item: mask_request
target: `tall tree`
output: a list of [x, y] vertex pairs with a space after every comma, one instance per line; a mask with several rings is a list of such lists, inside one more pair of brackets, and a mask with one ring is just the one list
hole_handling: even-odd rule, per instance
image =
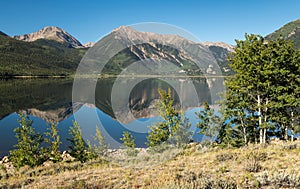
[[157, 106], [159, 113], [163, 120], [162, 122], [159, 122], [154, 125], [150, 126], [150, 131], [147, 137], [148, 142], [147, 145], [153, 147], [168, 141], [174, 144], [178, 145], [183, 142], [189, 140], [191, 137], [191, 132], [189, 131], [190, 125], [187, 119], [185, 118], [184, 113], [176, 109], [174, 105], [174, 100], [171, 95], [171, 90], [165, 91], [161, 89], [158, 89], [158, 94], [159, 92], [160, 98], [156, 106]]
[[[240, 114], [239, 120], [242, 121], [245, 116], [257, 123], [258, 127], [260, 143], [265, 143], [267, 139], [267, 131], [273, 128], [272, 121], [285, 122], [282, 120], [278, 120], [279, 109], [284, 109], [285, 111], [292, 107], [290, 102], [295, 103], [294, 93], [292, 88], [296, 86], [293, 83], [296, 83], [295, 76], [295, 70], [299, 70], [299, 66], [296, 64], [295, 57], [295, 51], [291, 42], [280, 39], [272, 41], [265, 41], [264, 38], [258, 35], [249, 35], [245, 35], [246, 40], [236, 40], [236, 44], [235, 51], [229, 59], [231, 67], [235, 73], [234, 76], [226, 81], [226, 85], [228, 93], [228, 102], [232, 103], [231, 107], [234, 111], [239, 110], [236, 113], [237, 117]], [[253, 130], [254, 134], [256, 128], [251, 128], [250, 130]], [[241, 129], [245, 129], [244, 125]], [[247, 136], [244, 131], [244, 136]]]
[[61, 159], [61, 154], [59, 150], [61, 143], [58, 127], [58, 123], [53, 121], [48, 122], [49, 128], [46, 129], [49, 131], [45, 132], [45, 134], [47, 137], [46, 139], [45, 137], [45, 142], [48, 143], [49, 147], [46, 149], [48, 156], [49, 159], [54, 162], [60, 161], [62, 158]]
[[83, 138], [81, 129], [77, 122], [75, 121], [74, 121], [72, 126], [69, 131], [71, 138], [67, 139], [71, 142], [71, 146], [68, 147], [71, 149], [70, 155], [71, 153], [71, 156], [82, 162], [86, 162], [89, 158], [90, 159], [88, 152], [89, 147], [85, 142]]
[[29, 119], [26, 115], [22, 114], [19, 114], [20, 118], [18, 121], [20, 125], [20, 126], [14, 129], [18, 143], [15, 145], [15, 149], [10, 151], [10, 159], [17, 168], [21, 167], [25, 165], [32, 166], [40, 165], [42, 163], [40, 147], [43, 140], [41, 135], [35, 132], [34, 128], [32, 126], [32, 120]]
[[220, 129], [221, 124], [221, 120], [219, 116], [216, 115], [214, 109], [211, 109], [208, 103], [206, 101], [204, 104], [203, 110], [200, 110], [200, 112], [196, 113], [197, 118], [199, 119], [199, 123], [198, 121], [197, 126], [200, 130], [199, 133], [209, 137], [213, 140], [217, 138], [218, 132]]

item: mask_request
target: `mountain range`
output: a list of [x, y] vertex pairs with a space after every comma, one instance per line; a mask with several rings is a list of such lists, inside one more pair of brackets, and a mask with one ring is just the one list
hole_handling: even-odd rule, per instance
[[[5, 77], [20, 75], [36, 75], [41, 76], [62, 75], [66, 76], [74, 74], [79, 63], [85, 53], [95, 43], [91, 42], [84, 45], [69, 33], [58, 27], [50, 26], [33, 33], [14, 36], [9, 36], [0, 30], [0, 76]], [[211, 53], [214, 58], [221, 69], [223, 75], [228, 75], [233, 74], [228, 65], [227, 58], [230, 52], [234, 52], [234, 46], [219, 42], [211, 42], [197, 43], [176, 35], [158, 34], [147, 32], [140, 32], [125, 26], [121, 26], [113, 31], [101, 40], [110, 40], [117, 39], [122, 40], [141, 41], [146, 42], [140, 45], [136, 45], [132, 48], [125, 49], [113, 57], [106, 69], [107, 73], [112, 74], [118, 73], [132, 62], [138, 61], [147, 58], [152, 58], [165, 59], [173, 63], [178, 66], [182, 66], [185, 71], [189, 72], [190, 75], [199, 74], [203, 74], [201, 70], [197, 70], [191, 58], [185, 54], [187, 49], [195, 51]], [[265, 37], [268, 41], [281, 36], [294, 42], [296, 49], [300, 48], [300, 19], [287, 24]], [[178, 45], [183, 48], [171, 48]]]

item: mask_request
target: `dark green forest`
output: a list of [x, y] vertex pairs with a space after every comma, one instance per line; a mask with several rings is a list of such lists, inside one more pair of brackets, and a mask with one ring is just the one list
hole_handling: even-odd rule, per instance
[[87, 49], [78, 49], [70, 48], [65, 44], [61, 43], [51, 40], [40, 39], [36, 41], [32, 42], [25, 42], [14, 39], [9, 37], [2, 33], [0, 36], [0, 76], [4, 77], [15, 76], [50, 76], [54, 75], [59, 76], [66, 76], [74, 73], [81, 59], [85, 53]]

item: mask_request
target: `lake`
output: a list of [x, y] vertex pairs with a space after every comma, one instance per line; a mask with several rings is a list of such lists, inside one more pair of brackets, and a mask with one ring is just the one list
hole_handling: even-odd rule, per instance
[[[15, 135], [13, 129], [19, 126], [17, 112], [26, 113], [33, 121], [33, 125], [37, 132], [44, 133], [47, 127], [47, 121], [52, 120], [57, 121], [62, 141], [61, 150], [66, 150], [68, 147], [69, 129], [75, 119], [82, 128], [83, 135], [85, 140], [93, 142], [96, 126], [100, 128], [107, 142], [111, 148], [118, 148], [122, 142], [120, 140], [124, 131], [130, 131], [136, 139], [136, 143], [137, 147], [145, 147], [146, 138], [149, 126], [160, 120], [155, 105], [159, 95], [157, 90], [160, 88], [166, 90], [170, 88], [176, 108], [184, 110], [192, 125], [191, 129], [195, 130], [197, 121], [195, 113], [200, 110], [199, 105], [206, 101], [213, 105], [218, 98], [218, 93], [223, 91], [223, 78], [140, 78], [128, 77], [126, 78], [112, 78], [98, 79], [96, 82], [95, 91], [88, 91], [87, 85], [83, 83], [78, 90], [73, 90], [73, 79], [12, 79], [0, 81], [0, 156], [6, 156], [16, 142]], [[90, 99], [82, 94], [91, 93], [94, 99]], [[193, 138], [200, 140], [201, 136], [195, 133]]]

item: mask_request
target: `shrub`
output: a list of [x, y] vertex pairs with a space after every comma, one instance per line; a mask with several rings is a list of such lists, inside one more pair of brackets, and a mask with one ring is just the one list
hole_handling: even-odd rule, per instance
[[260, 161], [265, 161], [267, 157], [267, 155], [266, 153], [255, 150], [249, 151], [246, 155], [244, 162], [244, 169], [249, 172], [257, 172], [262, 168], [260, 164]]

